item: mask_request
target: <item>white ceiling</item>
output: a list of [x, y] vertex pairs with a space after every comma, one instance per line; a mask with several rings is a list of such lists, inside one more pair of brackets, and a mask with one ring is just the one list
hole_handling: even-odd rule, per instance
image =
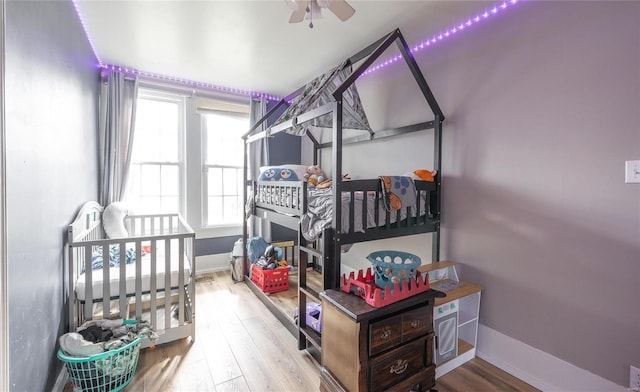
[[[342, 22], [328, 10], [323, 10], [324, 18], [314, 21], [314, 28], [308, 28], [308, 21], [296, 24], [287, 23], [291, 12], [283, 0], [199, 0], [142, 1], [138, 0], [74, 0], [95, 51], [101, 62], [218, 86], [284, 96], [398, 27], [410, 45], [418, 43], [493, 6], [498, 1], [433, 1], [429, 0], [397, 1], [349, 0], [357, 12], [349, 20]], [[418, 56], [429, 55], [427, 50]]]

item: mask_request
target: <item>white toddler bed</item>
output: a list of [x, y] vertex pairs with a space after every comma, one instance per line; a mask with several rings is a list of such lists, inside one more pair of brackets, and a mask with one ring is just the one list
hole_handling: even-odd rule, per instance
[[[108, 238], [103, 227], [103, 207], [95, 202], [89, 202], [84, 205], [68, 228], [69, 272], [69, 327], [71, 331], [88, 320], [96, 318], [132, 318], [149, 321], [159, 336], [156, 345], [189, 336], [195, 339], [195, 233], [179, 214], [130, 215], [123, 218], [126, 236], [121, 238]], [[119, 267], [123, 259], [125, 268]]]

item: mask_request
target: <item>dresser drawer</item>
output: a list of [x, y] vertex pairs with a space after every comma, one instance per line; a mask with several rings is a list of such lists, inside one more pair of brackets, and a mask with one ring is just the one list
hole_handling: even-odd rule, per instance
[[399, 315], [374, 323], [369, 326], [369, 355], [372, 356], [383, 351], [394, 347], [402, 342], [402, 316]]
[[427, 339], [432, 339], [432, 334], [427, 338], [422, 338], [410, 343], [397, 348], [371, 361], [369, 369], [369, 391], [384, 391], [394, 386], [401, 384], [406, 380], [414, 375], [425, 372], [431, 365], [428, 360], [427, 349]]
[[411, 376], [407, 379], [398, 384], [389, 387], [385, 392], [407, 392], [411, 391], [422, 392], [427, 392], [435, 386], [435, 365], [430, 365], [425, 370]]
[[432, 331], [432, 312], [426, 306], [421, 308], [417, 308], [402, 315], [402, 341], [407, 341], [420, 336], [426, 335]]

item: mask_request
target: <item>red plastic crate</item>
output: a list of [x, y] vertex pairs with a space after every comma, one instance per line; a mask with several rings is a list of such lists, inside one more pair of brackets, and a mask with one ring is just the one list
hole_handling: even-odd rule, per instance
[[366, 271], [358, 270], [357, 277], [352, 271], [347, 278], [347, 274], [342, 274], [341, 290], [347, 293], [351, 293], [360, 297], [366, 301], [369, 305], [376, 307], [382, 307], [409, 297], [429, 290], [428, 274], [422, 275], [419, 270], [416, 273], [416, 278], [404, 279], [399, 283], [393, 283], [393, 289], [389, 286], [382, 288], [376, 286], [374, 274], [372, 273], [371, 268], [367, 268]]
[[273, 293], [288, 290], [289, 288], [289, 267], [281, 267], [271, 270], [264, 270], [254, 264], [252, 266], [251, 280], [255, 284], [265, 293]]

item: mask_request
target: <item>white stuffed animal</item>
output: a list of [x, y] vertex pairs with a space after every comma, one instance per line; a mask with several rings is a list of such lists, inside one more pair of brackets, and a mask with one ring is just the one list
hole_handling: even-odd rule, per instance
[[325, 176], [324, 173], [320, 167], [316, 165], [312, 165], [307, 168], [307, 173], [305, 173], [304, 177], [308, 184], [310, 184], [314, 187], [325, 180]]

